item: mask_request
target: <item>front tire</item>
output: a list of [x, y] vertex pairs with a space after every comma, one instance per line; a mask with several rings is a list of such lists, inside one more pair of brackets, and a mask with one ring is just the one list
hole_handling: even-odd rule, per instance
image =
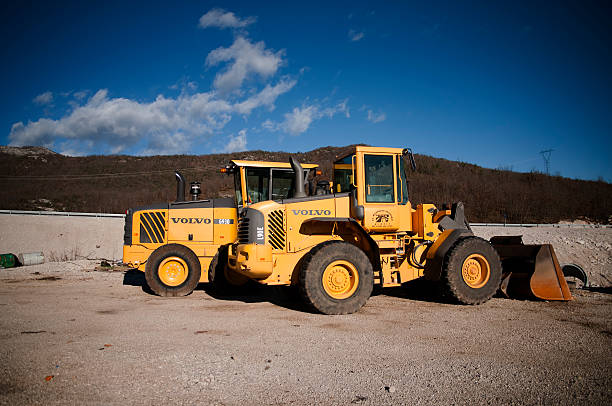
[[443, 289], [448, 296], [460, 304], [474, 305], [486, 302], [496, 293], [501, 283], [502, 269], [501, 262], [496, 251], [488, 241], [478, 237], [469, 237], [458, 240], [446, 255], [443, 264], [441, 278]]
[[213, 292], [220, 295], [226, 295], [244, 293], [246, 284], [248, 283], [249, 279], [232, 271], [227, 267], [229, 246], [221, 246], [211, 262], [208, 271], [208, 280]]
[[318, 311], [324, 314], [347, 314], [356, 312], [366, 303], [372, 292], [373, 286], [373, 271], [371, 262], [364, 252], [356, 246], [345, 242], [334, 241], [319, 245], [306, 255], [300, 274], [300, 293], [305, 302]]
[[157, 248], [150, 256], [145, 267], [145, 277], [147, 284], [151, 290], [159, 296], [168, 297], [186, 296], [192, 292], [196, 287], [200, 279], [201, 271], [200, 263], [197, 257], [191, 250], [184, 246], [176, 244], [168, 244]]

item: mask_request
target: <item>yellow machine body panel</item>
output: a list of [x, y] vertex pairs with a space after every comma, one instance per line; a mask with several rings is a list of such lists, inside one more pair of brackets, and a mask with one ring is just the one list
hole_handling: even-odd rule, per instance
[[216, 208], [208, 208], [148, 210], [138, 211], [132, 214], [132, 244], [123, 246], [123, 262], [130, 265], [144, 272], [147, 260], [153, 251], [163, 245], [171, 243], [178, 243], [190, 249], [198, 258], [202, 270], [199, 282], [208, 282], [208, 268], [213, 258], [217, 253], [220, 246], [235, 241], [236, 237], [237, 211], [235, 207], [220, 207]]
[[237, 232], [237, 210], [234, 208], [214, 208], [213, 229], [213, 244], [218, 245], [223, 245], [232, 243], [236, 240]]
[[[123, 262], [139, 270], [144, 271], [148, 259], [155, 250], [166, 244], [178, 244], [188, 248], [197, 256], [201, 267], [200, 282], [208, 282], [208, 271], [210, 264], [220, 247], [228, 245], [236, 241], [237, 235], [238, 211], [236, 203], [240, 206], [249, 206], [248, 176], [251, 169], [256, 169], [268, 176], [272, 181], [268, 183], [273, 193], [288, 193], [287, 173], [292, 173], [290, 163], [284, 162], [233, 160], [223, 171], [232, 168], [235, 177], [236, 195], [234, 204], [228, 204], [228, 199], [222, 199], [175, 202], [129, 210], [126, 219], [123, 252]], [[303, 164], [305, 176], [317, 168], [318, 164]], [[271, 188], [278, 179], [280, 185], [278, 190]]]
[[191, 209], [182, 208], [178, 209], [169, 209], [168, 242], [182, 242], [186, 241], [203, 242], [213, 243], [213, 208], [193, 208]]
[[[339, 203], [333, 197], [328, 199], [316, 200], [286, 204], [285, 209], [287, 228], [287, 252], [298, 252], [306, 249], [310, 249], [321, 242], [321, 236], [305, 234], [301, 229], [305, 220], [313, 218], [331, 218], [338, 217], [337, 212], [337, 206]], [[347, 207], [349, 198], [345, 198]]]

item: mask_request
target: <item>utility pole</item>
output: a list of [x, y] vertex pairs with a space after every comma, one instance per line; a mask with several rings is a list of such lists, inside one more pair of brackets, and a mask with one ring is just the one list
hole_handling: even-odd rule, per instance
[[549, 175], [549, 171], [550, 167], [549, 168], [551, 153], [555, 150], [551, 149], [549, 149], [540, 151], [540, 152], [544, 160], [546, 169], [546, 174]]

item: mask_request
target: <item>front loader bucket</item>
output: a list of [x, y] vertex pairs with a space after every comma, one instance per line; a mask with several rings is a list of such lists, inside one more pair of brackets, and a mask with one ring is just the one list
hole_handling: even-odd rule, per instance
[[502, 283], [500, 289], [507, 297], [512, 297], [528, 299], [533, 297], [544, 300], [572, 300], [572, 296], [552, 246], [548, 244], [538, 245], [527, 245], [523, 244], [521, 236], [499, 236], [491, 238], [491, 243], [497, 251], [502, 262], [503, 272]]

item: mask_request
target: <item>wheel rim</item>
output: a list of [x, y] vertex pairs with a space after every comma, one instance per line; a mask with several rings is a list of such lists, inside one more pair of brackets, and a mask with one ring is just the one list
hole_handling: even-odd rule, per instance
[[168, 286], [178, 286], [185, 282], [188, 276], [188, 265], [182, 258], [174, 256], [165, 259], [161, 262], [158, 268], [158, 274], [161, 281]]
[[350, 262], [342, 260], [338, 260], [329, 264], [323, 272], [322, 281], [323, 287], [326, 293], [331, 297], [335, 299], [345, 299], [353, 295], [357, 288], [359, 283], [359, 278], [357, 268]]
[[462, 266], [462, 276], [465, 283], [470, 287], [475, 289], [483, 287], [488, 281], [490, 277], [490, 266], [485, 257], [479, 254], [472, 254], [465, 259]]

